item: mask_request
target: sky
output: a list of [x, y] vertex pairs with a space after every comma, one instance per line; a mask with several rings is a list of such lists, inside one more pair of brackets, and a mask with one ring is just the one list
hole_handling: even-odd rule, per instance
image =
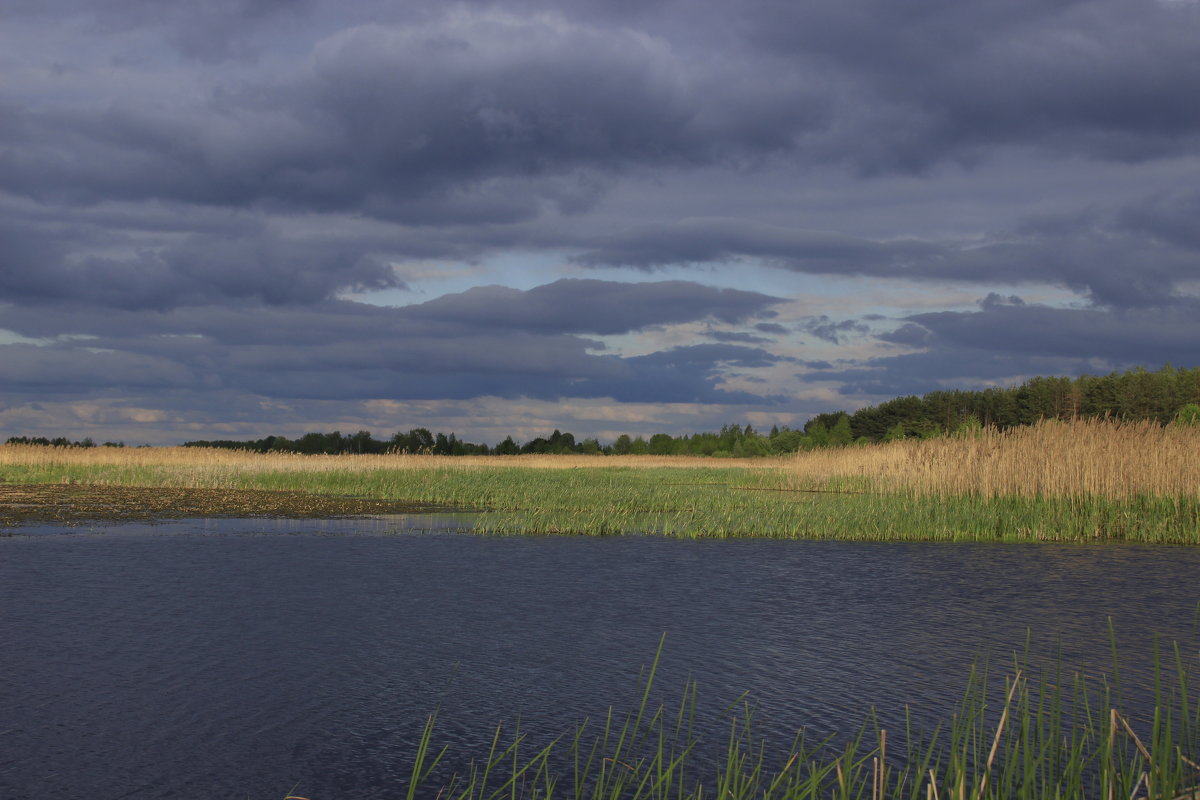
[[154, 444], [368, 429], [381, 438], [418, 426], [489, 444], [571, 430], [578, 438], [714, 430], [726, 423], [800, 426], [812, 415], [941, 389], [1010, 386], [1036, 375], [1103, 374], [1132, 367], [1200, 366], [1200, 0], [405, 0], [0, 0], [0, 436], [41, 435]]

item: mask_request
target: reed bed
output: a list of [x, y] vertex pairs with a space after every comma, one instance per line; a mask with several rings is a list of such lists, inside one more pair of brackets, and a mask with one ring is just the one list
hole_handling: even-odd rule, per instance
[[726, 733], [715, 743], [697, 733], [697, 692], [690, 683], [678, 705], [653, 704], [650, 699], [658, 659], [650, 666], [639, 705], [624, 715], [610, 713], [596, 725], [585, 722], [554, 740], [535, 742], [517, 728], [496, 728], [489, 751], [450, 771], [442, 764], [459, 757], [435, 746], [436, 714], [429, 717], [416, 751], [406, 796], [455, 800], [540, 800], [557, 796], [582, 800], [772, 800], [861, 799], [950, 800], [1194, 800], [1200, 793], [1200, 699], [1189, 680], [1193, 665], [1176, 646], [1161, 669], [1157, 651], [1152, 706], [1138, 714], [1119, 709], [1121, 685], [1061, 673], [1059, 668], [1033, 670], [1019, 662], [998, 687], [985, 668], [973, 670], [961, 702], [950, 720], [932, 730], [916, 730], [909, 717], [902, 730], [884, 730], [873, 715], [855, 730], [813, 739], [802, 729], [787, 748], [769, 744], [756, 732], [752, 705], [744, 699], [727, 710]]
[[[706, 457], [631, 455], [618, 456], [588, 455], [443, 456], [400, 453], [380, 455], [309, 455], [279, 452], [262, 453], [227, 449], [183, 447], [109, 448], [50, 447], [31, 445], [0, 445], [0, 467], [35, 471], [76, 470], [177, 472], [180, 481], [190, 478], [199, 481], [227, 474], [274, 472], [361, 472], [381, 469], [396, 470], [511, 468], [563, 470], [589, 468], [710, 468], [715, 460]], [[787, 460], [778, 458], [753, 461], [725, 461], [720, 463], [749, 467], [785, 464]]]
[[989, 497], [1100, 497], [1117, 500], [1142, 495], [1170, 496], [1200, 494], [1200, 426], [1162, 426], [1149, 421], [1126, 422], [1102, 419], [1063, 421], [1048, 420], [1033, 426], [1000, 431], [994, 428], [979, 429], [962, 435], [923, 440], [906, 440], [869, 446], [818, 450], [798, 455], [789, 468], [800, 481], [831, 475], [860, 476], [878, 488], [904, 490], [924, 495], [946, 496], [974, 494]]
[[9, 483], [79, 483], [92, 485], [274, 491], [487, 511], [475, 526], [480, 532], [596, 535], [647, 533], [687, 537], [758, 537], [884, 540], [1127, 541], [1200, 545], [1200, 428], [1094, 421], [1056, 422], [1005, 432], [982, 430], [966, 436], [814, 451], [789, 458], [740, 460], [637, 456], [442, 457], [415, 455], [312, 456], [182, 448], [90, 449], [0, 445], [0, 477]]

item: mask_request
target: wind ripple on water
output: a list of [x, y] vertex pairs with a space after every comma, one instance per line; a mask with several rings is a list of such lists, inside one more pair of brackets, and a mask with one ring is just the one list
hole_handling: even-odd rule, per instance
[[[818, 736], [853, 733], [873, 705], [886, 725], [902, 724], [905, 703], [928, 726], [946, 718], [960, 698], [973, 660], [985, 654], [1001, 672], [1031, 632], [1035, 651], [1061, 653], [1068, 668], [1108, 669], [1107, 619], [1114, 617], [1123, 648], [1134, 655], [1127, 680], [1143, 671], [1152, 631], [1194, 643], [1195, 589], [1200, 551], [1175, 548], [1060, 547], [764, 541], [680, 541], [651, 538], [484, 538], [453, 534], [358, 535], [351, 521], [306, 528], [302, 521], [267, 530], [258, 521], [217, 525], [177, 524], [88, 534], [19, 536], [0, 541], [0, 754], [0, 796], [7, 799], [281, 795], [299, 781], [304, 797], [394, 797], [405, 781], [426, 714], [441, 709], [436, 737], [455, 766], [483, 755], [498, 721], [543, 742], [586, 718], [600, 720], [610, 705], [628, 709], [639, 697], [639, 669], [668, 634], [655, 698], [673, 706], [689, 677], [697, 682], [701, 707], [718, 711], [747, 690], [762, 714], [763, 734], [786, 745], [800, 725]], [[700, 721], [723, 737], [715, 711]]]

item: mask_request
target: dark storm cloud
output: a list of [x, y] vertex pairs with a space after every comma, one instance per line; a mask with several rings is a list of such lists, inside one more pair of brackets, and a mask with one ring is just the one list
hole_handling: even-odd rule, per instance
[[1200, 18], [1193, 3], [1155, 2], [1130, 3], [1123, 0], [1066, 0], [1055, 2], [992, 0], [968, 3], [942, 0], [900, 5], [883, 0], [820, 0], [798, 4], [784, 0], [751, 0], [745, 12], [750, 37], [785, 58], [814, 58], [848, 83], [839, 140], [827, 143], [829, 150], [866, 169], [920, 169], [949, 156], [970, 157], [989, 145], [1019, 144], [1101, 158], [1134, 160], [1196, 150], [1200, 107], [1190, 100], [1200, 79]]
[[877, 241], [729, 219], [698, 219], [644, 226], [610, 239], [603, 248], [582, 253], [575, 261], [590, 266], [624, 266], [644, 269], [697, 262], [733, 262], [756, 259], [775, 267], [803, 273], [876, 276], [923, 281], [962, 281], [998, 284], [1047, 283], [1063, 285], [1088, 296], [1095, 303], [1117, 307], [1154, 306], [1178, 297], [1180, 283], [1200, 279], [1200, 238], [1189, 223], [1200, 210], [1200, 192], [1161, 195], [1128, 202], [1112, 210], [1030, 216], [1011, 230], [993, 232], [979, 242], [939, 242], [910, 239]]
[[[725, 365], [767, 366], [774, 360], [747, 347], [744, 352], [694, 353], [670, 351], [630, 358], [587, 353], [589, 343], [568, 338], [506, 336], [455, 340], [408, 340], [402, 350], [390, 351], [361, 342], [317, 354], [311, 362], [277, 365], [273, 350], [264, 350], [237, 372], [237, 389], [273, 397], [312, 399], [463, 399], [487, 396], [555, 400], [566, 398], [611, 398], [619, 402], [678, 403], [764, 402], [767, 398], [747, 392], [736, 392], [720, 389]], [[332, 382], [330, 366], [336, 364], [338, 380]], [[340, 356], [352, 352], [355, 356], [348, 364]]]
[[637, 284], [586, 279], [564, 279], [526, 291], [497, 286], [477, 287], [461, 293], [442, 297], [406, 310], [406, 316], [445, 323], [460, 321], [473, 327], [602, 334], [618, 334], [654, 326], [696, 321], [711, 318], [728, 323], [742, 322], [747, 319], [774, 316], [768, 308], [784, 299], [751, 292], [729, 289], [717, 289], [686, 281], [667, 281]]
[[770, 338], [744, 332], [726, 331], [718, 331], [714, 330], [705, 332], [704, 336], [715, 341], [725, 343], [756, 344], [763, 344], [770, 343], [775, 340]]
[[1025, 305], [1025, 301], [1020, 297], [1016, 295], [1003, 296], [995, 292], [991, 292], [985, 297], [978, 301], [979, 307], [985, 310], [991, 310], [1007, 306], [1021, 306]]
[[356, 157], [367, 159], [372, 170], [385, 180], [400, 177], [417, 186], [500, 175], [554, 175], [577, 168], [607, 170], [635, 166], [693, 166], [730, 158], [790, 151], [798, 135], [827, 124], [828, 98], [824, 88], [790, 71], [775, 75], [771, 83], [763, 83], [753, 64], [729, 59], [715, 69], [688, 52], [688, 44], [626, 28], [579, 25], [556, 15], [519, 16], [495, 12], [474, 15], [454, 14], [425, 27], [362, 25], [328, 38], [317, 47], [312, 83], [305, 88], [315, 105], [354, 144]]
[[[988, 148], [1017, 146], [1121, 161], [1197, 152], [1200, 106], [1192, 100], [1200, 78], [1200, 17], [1191, 3], [1099, 1], [1054, 3], [938, 0], [902, 7], [884, 0], [753, 1], [746, 4], [672, 7], [644, 16], [566, 7], [567, 16], [536, 12], [559, 4], [493, 4], [389, 13], [380, 4], [344, 11], [341, 30], [316, 2], [310, 23], [283, 26], [295, 4], [244, 1], [213, 6], [110, 2], [75, 7], [107, 26], [177, 29], [187, 52], [219, 54], [244, 31], [266, 41], [276, 27], [296, 61], [288, 78], [257, 77], [195, 86], [195, 102], [166, 108], [119, 91], [113, 102], [6, 102], [0, 177], [7, 189], [50, 202], [87, 203], [103, 198], [165, 198], [216, 205], [365, 210], [386, 218], [440, 221], [472, 216], [504, 223], [533, 216], [543, 202], [586, 208], [598, 189], [565, 195], [541, 181], [577, 173], [722, 164], [750, 167], [772, 153], [814, 164], [840, 158], [861, 169], [907, 170], [984, 157]], [[854, 242], [814, 242], [812, 259], [841, 259]], [[633, 251], [629, 263], [656, 263]]]
[[83, 3], [65, 2], [61, 0], [4, 0], [0, 9], [15, 16], [45, 16], [61, 19], [84, 11], [89, 24], [88, 33], [92, 35], [118, 34], [141, 29], [164, 33], [169, 42], [184, 56], [206, 62], [232, 58], [241, 60], [252, 59], [259, 53], [252, 40], [265, 27], [285, 27], [290, 19], [305, 13], [312, 4], [307, 0], [224, 0], [208, 3], [165, 3], [154, 0], [96, 0]]
[[17, 344], [2, 347], [9, 389], [87, 385], [98, 391], [131, 385], [149, 389], [234, 390], [278, 398], [337, 399], [469, 397], [609, 397], [650, 402], [718, 402], [734, 396], [719, 389], [726, 367], [767, 367], [779, 359], [764, 350], [732, 345], [705, 345], [628, 358], [605, 354], [603, 344], [578, 333], [625, 333], [653, 325], [714, 319], [731, 322], [766, 314], [777, 299], [756, 293], [713, 289], [682, 281], [628, 284], [591, 280], [565, 280], [526, 291], [482, 287], [413, 306], [386, 308], [345, 301], [326, 302], [305, 306], [188, 306], [150, 314], [139, 310], [60, 305], [53, 316], [32, 305], [0, 307], [0, 327], [36, 340], [53, 340], [48, 346]]
[[673, 369], [688, 366], [708, 366], [719, 363], [725, 363], [739, 367], [767, 367], [786, 359], [772, 354], [764, 349], [730, 344], [703, 344], [672, 348], [672, 349], [630, 359], [638, 363]]
[[[165, 110], [147, 104], [16, 106], [4, 129], [0, 179], [9, 190], [47, 202], [92, 203], [104, 198], [135, 200], [162, 198], [203, 204], [364, 210], [382, 217], [428, 222], [440, 206], [443, 221], [477, 214], [482, 221], [509, 222], [534, 214], [542, 201], [558, 203], [567, 210], [592, 202], [588, 194], [526, 183], [532, 178], [557, 178], [580, 170], [605, 172], [638, 165], [687, 166], [790, 149], [797, 133], [822, 123], [824, 99], [787, 74], [747, 92], [757, 78], [743, 62], [705, 70], [686, 60], [665, 41], [629, 30], [580, 27], [557, 17], [451, 13], [419, 26], [359, 25], [328, 36], [316, 46], [308, 68], [287, 82], [230, 85], [190, 108]], [[497, 202], [487, 202], [489, 181]]]
[[682, 263], [728, 262], [755, 257], [781, 267], [801, 271], [832, 273], [884, 273], [939, 259], [945, 249], [935, 244], [916, 241], [879, 242], [826, 232], [789, 228], [733, 218], [700, 218], [640, 226], [618, 236], [608, 237], [603, 246], [580, 254], [573, 260], [587, 266], [624, 266], [647, 270]]
[[760, 332], [772, 335], [783, 335], [789, 333], [788, 328], [777, 323], [762, 322], [754, 324], [754, 328]]
[[[753, 370], [797, 362], [850, 393], [881, 393], [1138, 363], [1195, 363], [1200, 195], [1187, 180], [1200, 150], [1200, 9], [1194, 2], [871, 0], [747, 0], [743, 3], [511, 0], [436, 2], [233, 0], [191, 5], [140, 0], [0, 0], [0, 304], [0, 327], [49, 344], [0, 344], [0, 384], [30, 397], [108, 394], [117, 402], [132, 385], [150, 400], [193, 394], [244, 410], [252, 397], [357, 400], [372, 398], [611, 397], [624, 401], [764, 404], [770, 396], [723, 390], [725, 379], [752, 386]], [[976, 310], [911, 315], [878, 342], [888, 355], [857, 365], [786, 357], [766, 337], [805, 332], [834, 346], [865, 333], [867, 319], [774, 320], [777, 297], [676, 281], [648, 285], [562, 279], [525, 292], [487, 285], [398, 309], [338, 300], [350, 293], [400, 288], [406, 278], [447, 266], [490, 283], [527, 253], [542, 275], [547, 260], [649, 271], [697, 264], [764, 285], [758, 265], [805, 274], [879, 277], [933, 286], [974, 282], [985, 295]], [[593, 338], [672, 324], [695, 324], [698, 344], [626, 358]], [[1032, 302], [1046, 284], [1071, 288], [1085, 308], [1051, 308]], [[1022, 179], [1045, 166], [1062, 181], [1046, 199]], [[413, 278], [415, 291], [439, 291], [440, 280]]]
[[755, 368], [771, 366], [785, 359], [758, 348], [729, 344], [707, 344], [680, 347], [626, 359], [631, 371], [630, 377], [616, 386], [611, 396], [620, 401], [634, 402], [660, 398], [657, 402], [706, 403], [753, 403], [772, 402], [779, 399], [741, 391], [730, 391], [719, 388], [723, 367]]
[[1200, 190], [1189, 193], [1170, 194], [1162, 193], [1124, 206], [1118, 216], [1118, 223], [1123, 229], [1157, 239], [1177, 247], [1200, 252], [1200, 226], [1195, 223], [1200, 217]]
[[[156, 247], [137, 242], [133, 236], [111, 237], [103, 243], [76, 229], [61, 233], [53, 227], [41, 231], [0, 221], [0, 239], [6, 243], [0, 255], [0, 299], [37, 304], [68, 302], [118, 308], [163, 310], [183, 305], [203, 305], [223, 302], [258, 302], [270, 305], [307, 304], [327, 299], [340, 291], [381, 289], [403, 286], [387, 263], [342, 241], [313, 242], [289, 241], [260, 230], [256, 235], [187, 235]], [[107, 254], [113, 248], [123, 251], [120, 255]]]
[[1050, 356], [1022, 356], [963, 348], [944, 347], [929, 352], [869, 359], [861, 365], [847, 367], [831, 365], [805, 373], [802, 379], [834, 381], [841, 395], [868, 398], [871, 403], [898, 397], [924, 394], [942, 389], [981, 389], [993, 385], [1010, 385], [1035, 375], [1077, 375], [1086, 372], [1106, 372], [1114, 367], [1103, 361], [1098, 368], [1094, 362]]
[[931, 333], [928, 329], [920, 325], [911, 322], [903, 324], [896, 330], [879, 334], [876, 338], [889, 343], [912, 347], [920, 347], [925, 346], [930, 342]]
[[0, 383], [7, 392], [31, 392], [46, 396], [63, 394], [76, 395], [116, 387], [165, 391], [199, 385], [198, 376], [188, 367], [171, 360], [137, 353], [97, 350], [88, 346], [92, 342], [81, 342], [73, 345], [39, 346], [24, 344], [0, 345]]
[[805, 331], [820, 339], [835, 344], [839, 344], [852, 337], [869, 332], [869, 327], [861, 322], [853, 319], [835, 321], [825, 315], [807, 319], [801, 324], [800, 329]]
[[1191, 363], [1195, 360], [1200, 339], [1200, 302], [1193, 299], [1165, 307], [1112, 310], [1092, 309], [1067, 309], [1025, 304], [991, 304], [976, 312], [936, 312], [910, 316], [909, 321], [930, 331], [933, 343], [1027, 356], [1051, 356], [1082, 359], [1099, 358], [1127, 364]]
[[1181, 236], [1171, 240], [1158, 234], [1152, 225], [1159, 221], [1170, 225], [1180, 208], [1195, 204], [1195, 198], [1179, 197], [1159, 200], [1156, 204], [1136, 203], [1118, 211], [1115, 215], [1088, 212], [1031, 218], [1007, 234], [996, 235], [991, 243], [959, 251], [952, 260], [963, 276], [990, 276], [994, 282], [1055, 282], [1087, 296], [1095, 304], [1119, 308], [1151, 307], [1171, 302], [1181, 297], [1180, 284], [1200, 278], [1200, 247]]
[[1074, 375], [1172, 363], [1179, 365], [1194, 365], [1200, 336], [1200, 301], [1178, 301], [1170, 307], [1122, 309], [1070, 309], [1029, 304], [994, 295], [981, 301], [979, 311], [926, 313], [912, 316], [896, 331], [878, 337], [892, 344], [924, 348], [919, 352], [873, 358], [841, 370], [832, 366], [804, 375], [808, 379], [818, 378], [840, 382], [841, 393], [882, 397], [923, 393], [944, 387], [971, 388], [994, 382], [1008, 383], [1036, 375]]
[[9, 307], [0, 312], [0, 326], [32, 338], [49, 338], [58, 335], [96, 335], [120, 338], [148, 335], [198, 334], [231, 344], [271, 343], [303, 345], [305, 355], [326, 337], [336, 340], [340, 338], [495, 335], [620, 334], [651, 327], [713, 319], [728, 323], [773, 316], [770, 307], [783, 301], [778, 298], [747, 291], [713, 288], [686, 281], [627, 283], [582, 279], [564, 279], [525, 291], [497, 286], [478, 287], [417, 304], [392, 309], [346, 301], [318, 303], [306, 308], [215, 307], [211, 306], [184, 307], [167, 314], [141, 314], [134, 308], [114, 311], [80, 303], [57, 319], [34, 307]]
[[[835, 145], [862, 163], [929, 163], [988, 145], [1034, 146], [1108, 157], [1096, 144], [1193, 154], [1200, 109], [1190, 95], [1200, 76], [1200, 16], [1188, 4], [1146, 3], [1135, 14], [1123, 3], [929, 3], [901, 10], [879, 0], [793, 4], [761, 0], [740, 11], [733, 27], [721, 6], [693, 9], [685, 26], [672, 27], [669, 5], [638, 16], [642, 31], [595, 9], [575, 8], [572, 17], [532, 13], [538, 3], [416, 10], [402, 17], [335, 28], [290, 29], [298, 69], [286, 78], [253, 77], [197, 85], [191, 100], [167, 106], [118, 91], [107, 103], [48, 95], [36, 104], [0, 95], [0, 186], [68, 216], [109, 201], [178, 203], [176, 227], [185, 235], [189, 204], [219, 208], [360, 213], [425, 227], [400, 253], [451, 253], [455, 246], [429, 229], [457, 225], [460, 240], [498, 248], [523, 239], [504, 230], [536, 219], [548, 208], [582, 214], [603, 196], [608, 178], [630, 170], [684, 169], [719, 164], [751, 169], [772, 153], [796, 161], [825, 160]], [[903, 237], [876, 239], [719, 217], [653, 222], [614, 236], [564, 235], [555, 244], [584, 247], [579, 264], [650, 269], [676, 264], [757, 260], [799, 272], [1011, 283], [1052, 280], [1112, 306], [1158, 305], [1198, 272], [1200, 246], [1190, 225], [1200, 204], [1196, 193], [1157, 196], [1106, 212], [1045, 216], [970, 244]], [[220, 300], [312, 303], [344, 291], [396, 285], [384, 262], [366, 248], [288, 243], [268, 231], [98, 252], [75, 248], [81, 233], [65, 221], [39, 242], [26, 230], [6, 231], [0, 288], [8, 297], [47, 301], [75, 295], [113, 306], [159, 308]], [[187, 11], [134, 0], [89, 4], [101, 32], [140, 28], [188, 30], [219, 54], [226, 27], [268, 37], [283, 4], [247, 0]], [[24, 13], [70, 16], [71, 4], [23, 9]], [[721, 59], [699, 58], [700, 47], [718, 47]], [[533, 244], [553, 239], [543, 231], [524, 240]], [[381, 7], [358, 9], [369, 20]]]
[[0, 306], [0, 327], [34, 339], [50, 339], [58, 336], [94, 338], [111, 346], [151, 351], [161, 344], [169, 354], [179, 348], [201, 348], [209, 341], [233, 347], [264, 345], [284, 347], [291, 345], [302, 351], [324, 342], [419, 334], [422, 326], [405, 322], [390, 309], [358, 303], [334, 301], [309, 307], [217, 306], [194, 306], [149, 313], [140, 310], [112, 309], [76, 304], [61, 304], [55, 314], [47, 314], [44, 308], [27, 305]]

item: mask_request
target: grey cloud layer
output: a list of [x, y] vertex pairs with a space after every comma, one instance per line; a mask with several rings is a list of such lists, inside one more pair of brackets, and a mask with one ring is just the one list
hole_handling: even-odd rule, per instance
[[1104, 358], [1118, 365], [1171, 362], [1185, 364], [1195, 361], [1200, 340], [1200, 302], [1189, 300], [1167, 308], [1135, 309], [1113, 312], [1090, 309], [1063, 309], [1012, 303], [985, 304], [980, 312], [939, 312], [915, 315], [908, 319], [931, 332], [931, 345], [943, 344], [1022, 356], [1038, 355], [1081, 359]]
[[881, 339], [907, 349], [920, 348], [914, 352], [872, 358], [855, 365], [816, 364], [808, 376], [837, 382], [844, 394], [885, 398], [899, 395], [922, 394], [939, 387], [960, 388], [985, 385], [1039, 375], [1099, 374], [1140, 366], [1170, 363], [1183, 366], [1195, 365], [1200, 341], [1200, 300], [1182, 300], [1169, 307], [1116, 310], [1055, 308], [992, 295], [982, 300], [978, 311], [934, 312], [914, 315], [894, 333], [880, 335]]
[[1054, 283], [1079, 291], [1098, 304], [1120, 307], [1157, 305], [1174, 301], [1181, 283], [1200, 279], [1200, 240], [1193, 221], [1200, 218], [1200, 192], [1140, 198], [1110, 212], [1086, 211], [1077, 214], [1031, 217], [1014, 230], [992, 232], [984, 241], [945, 242], [910, 239], [874, 240], [789, 228], [736, 219], [695, 219], [637, 227], [608, 240], [604, 248], [584, 252], [575, 261], [588, 266], [626, 266], [649, 270], [677, 263], [759, 260], [779, 268], [811, 274], [865, 275], [928, 281], [961, 281], [999, 284]]
[[7, 390], [71, 395], [82, 388], [101, 393], [126, 387], [202, 391], [235, 390], [276, 398], [359, 399], [466, 398], [484, 396], [555, 398], [570, 396], [653, 402], [725, 402], [763, 398], [720, 389], [725, 364], [740, 367], [768, 366], [779, 359], [761, 349], [731, 345], [671, 349], [629, 359], [603, 353], [603, 344], [579, 334], [632, 332], [665, 322], [738, 321], [771, 315], [779, 299], [756, 293], [713, 289], [686, 282], [628, 284], [591, 280], [564, 280], [525, 292], [489, 286], [403, 308], [385, 308], [342, 301], [301, 308], [196, 306], [148, 315], [143, 312], [61, 306], [53, 317], [32, 306], [0, 308], [0, 327], [50, 343], [0, 345], [0, 376]]
[[[738, 152], [757, 153], [790, 147], [793, 135], [814, 123], [803, 89], [786, 80], [761, 98], [745, 98], [736, 86], [740, 65], [731, 76], [689, 63], [666, 42], [637, 32], [575, 26], [558, 18], [452, 14], [436, 23], [412, 28], [367, 24], [335, 33], [318, 43], [297, 77], [270, 84], [222, 88], [188, 109], [160, 109], [153, 104], [11, 106], [0, 136], [13, 149], [0, 158], [0, 177], [7, 189], [49, 202], [89, 203], [104, 198], [173, 200], [214, 205], [262, 204], [305, 209], [357, 208], [386, 218], [428, 220], [430, 199], [451, 219], [475, 213], [482, 221], [507, 221], [536, 210], [533, 202], [544, 198], [570, 207], [588, 198], [563, 194], [561, 185], [528, 185], [527, 180], [584, 170], [608, 171], [638, 164], [681, 165], [704, 163]], [[509, 196], [503, 205], [477, 196], [480, 181], [501, 181], [496, 192]]]
[[[849, 116], [850, 136], [845, 156], [869, 168], [921, 167], [952, 154], [969, 155], [974, 148], [1005, 143], [1019, 143], [1102, 158], [1139, 159], [1196, 147], [1200, 108], [1184, 99], [1200, 79], [1200, 18], [1193, 3], [1080, 0], [958, 3], [948, 0], [899, 5], [882, 0], [821, 0], [799, 4], [781, 0], [754, 0], [750, 16], [752, 37], [779, 53], [791, 56], [816, 53], [875, 102], [861, 102]], [[875, 149], [853, 136], [855, 122], [871, 127], [881, 137]]]
[[893, 274], [898, 276], [929, 269], [945, 254], [945, 248], [936, 244], [915, 241], [881, 242], [827, 232], [789, 228], [736, 218], [701, 218], [638, 226], [621, 235], [608, 237], [603, 248], [587, 251], [576, 257], [578, 263], [589, 266], [626, 266], [647, 270], [680, 263], [699, 262], [725, 262], [748, 258], [762, 259], [785, 268], [818, 273]]
[[[0, 327], [51, 344], [0, 344], [0, 380], [9, 392], [70, 397], [137, 387], [153, 392], [319, 398], [614, 397], [620, 400], [771, 403], [773, 397], [721, 391], [722, 379], [738, 371], [805, 362], [813, 374], [858, 395], [1165, 360], [1194, 364], [1200, 271], [1200, 103], [1200, 4], [1160, 0], [923, 0], [746, 0], [738, 3], [481, 0], [460, 3], [245, 0], [190, 5], [139, 0], [0, 0], [0, 289]], [[894, 354], [847, 365], [835, 353], [886, 326], [839, 311], [797, 320], [780, 318], [779, 271], [1004, 290], [972, 311], [898, 312], [900, 327], [873, 341]], [[562, 266], [530, 291], [485, 284], [396, 310], [345, 301], [348, 294], [405, 288], [405, 264], [515, 264], [531, 254]], [[678, 346], [643, 346], [635, 358], [612, 354], [595, 338], [695, 323], [695, 339]], [[578, 279], [588, 269], [670, 270], [769, 293], [720, 289], [689, 281], [638, 283]], [[1061, 205], [1045, 203], [1020, 180], [1050, 163], [1062, 177]], [[1002, 215], [968, 183], [1012, 166]], [[1012, 301], [1048, 284], [1076, 292], [1077, 309]], [[940, 225], [939, 211], [975, 203], [967, 222]], [[910, 200], [927, 209], [920, 233], [898, 209]], [[490, 273], [480, 283], [531, 285]], [[820, 350], [803, 359], [794, 334]], [[679, 188], [708, 175], [704, 192]], [[1102, 165], [1105, 182], [1083, 180]]]
[[304, 304], [324, 300], [343, 290], [382, 289], [401, 285], [389, 265], [354, 244], [338, 241], [315, 243], [278, 238], [267, 231], [235, 235], [187, 233], [148, 240], [133, 233], [99, 236], [78, 228], [62, 232], [52, 225], [40, 229], [0, 221], [0, 236], [6, 243], [0, 255], [0, 298], [35, 304], [70, 302], [129, 309], [163, 310], [183, 305], [200, 305], [224, 302], [247, 302], [271, 305]]
[[579, 279], [564, 279], [524, 292], [500, 286], [477, 287], [459, 294], [445, 296], [405, 310], [405, 315], [418, 319], [441, 322], [457, 319], [469, 320], [471, 326], [546, 332], [571, 332], [607, 335], [624, 333], [649, 327], [695, 321], [706, 316], [727, 323], [739, 323], [748, 319], [774, 316], [768, 307], [783, 300], [758, 293], [727, 289], [716, 289], [685, 281], [667, 281], [639, 284]]
[[[199, 75], [195, 104], [146, 103], [133, 96], [99, 106], [85, 102], [7, 103], [0, 177], [7, 189], [50, 201], [93, 202], [100, 198], [164, 198], [210, 204], [262, 203], [305, 208], [354, 208], [389, 217], [420, 218], [424, 198], [446, 203], [445, 214], [470, 213], [480, 180], [512, 181], [529, 214], [550, 193], [523, 182], [578, 171], [685, 166], [785, 152], [803, 160], [844, 159], [864, 169], [914, 169], [948, 159], [976, 157], [981, 146], [1014, 145], [1100, 158], [1134, 159], [1197, 151], [1200, 106], [1193, 101], [1200, 74], [1200, 18], [1192, 4], [1156, 2], [962, 3], [945, 0], [906, 7], [879, 0], [797, 3], [757, 0], [746, 5], [715, 4], [686, 10], [697, 18], [673, 32], [666, 22], [646, 18], [644, 31], [623, 26], [620, 18], [577, 23], [564, 16], [464, 8], [404, 24], [372, 22], [307, 33], [320, 39], [287, 77], [208, 85]], [[236, 4], [226, 15], [231, 27], [247, 27], [276, 4]], [[135, 7], [120, 3], [115, 14], [135, 26]], [[490, 213], [505, 220], [505, 209], [492, 203]]]
[[[538, 4], [483, 3], [439, 11], [416, 4], [401, 18], [369, 3], [332, 22], [323, 3], [288, 9], [299, 21], [282, 26], [282, 3], [242, 2], [194, 11], [112, 0], [78, 7], [62, 2], [43, 10], [64, 17], [86, 9], [104, 31], [169, 29], [222, 40], [222, 23], [266, 44], [276, 28], [291, 57], [287, 72], [192, 72], [193, 86], [153, 83], [97, 103], [47, 82], [36, 103], [12, 89], [0, 92], [0, 189], [63, 214], [57, 225], [6, 230], [0, 288], [8, 297], [51, 298], [67, 284], [116, 305], [160, 308], [227, 298], [275, 303], [315, 302], [347, 289], [381, 288], [396, 284], [378, 253], [343, 240], [296, 245], [265, 229], [227, 238], [190, 229], [195, 206], [270, 213], [359, 213], [412, 225], [384, 256], [448, 255], [457, 249], [432, 230], [454, 225], [484, 249], [504, 242], [579, 248], [578, 263], [652, 268], [680, 263], [759, 258], [796, 271], [962, 280], [1058, 280], [1105, 303], [1159, 302], [1196, 269], [1197, 243], [1185, 234], [1198, 195], [1159, 197], [1112, 220], [1079, 218], [997, 234], [980, 248], [902, 236], [879, 240], [736, 218], [657, 219], [623, 234], [552, 236], [546, 214], [583, 214], [604, 196], [606, 183], [632, 170], [665, 171], [717, 164], [751, 170], [768, 156], [802, 165], [844, 156], [865, 169], [902, 169], [983, 156], [982, 146], [1030, 148], [1094, 158], [1125, 159], [1199, 153], [1200, 15], [1193, 3], [1146, 2], [978, 3], [931, 2], [904, 9], [879, 0], [801, 4], [756, 0], [734, 12], [723, 4], [688, 6], [686, 25], [670, 3], [610, 17], [587, 5], [560, 13], [535, 13]], [[114, 201], [174, 207], [173, 241], [148, 242], [127, 222], [125, 247], [93, 242], [79, 210]], [[35, 277], [16, 261], [42, 264]]]

